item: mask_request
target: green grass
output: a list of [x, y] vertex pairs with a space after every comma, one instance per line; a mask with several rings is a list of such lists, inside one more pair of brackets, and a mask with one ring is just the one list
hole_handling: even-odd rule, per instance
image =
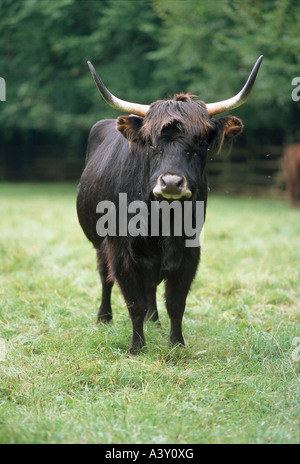
[[5, 355], [0, 362], [0, 443], [149, 443], [153, 444], [214, 443], [299, 443], [299, 380], [300, 368], [294, 338], [299, 337], [300, 281], [300, 210], [290, 209], [285, 201], [266, 199], [237, 198], [210, 195], [201, 265], [189, 295], [184, 321], [184, 333], [187, 345], [186, 349], [169, 349], [167, 343], [169, 324], [163, 300], [163, 287], [159, 287], [158, 302], [162, 326], [146, 325], [147, 350], [136, 357], [129, 357], [127, 353], [131, 334], [131, 326], [123, 300], [117, 287], [113, 291], [114, 324], [97, 327], [95, 323], [100, 294], [94, 251], [78, 225], [75, 208], [76, 186], [56, 184], [48, 185], [20, 185], [0, 184], [0, 337], [5, 340]]

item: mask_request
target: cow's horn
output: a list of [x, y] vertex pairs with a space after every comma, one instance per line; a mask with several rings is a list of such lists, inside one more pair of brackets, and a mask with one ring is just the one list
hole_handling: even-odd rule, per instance
[[238, 107], [244, 103], [248, 97], [250, 93], [256, 78], [261, 62], [263, 58], [262, 54], [258, 59], [251, 72], [246, 83], [239, 93], [233, 97], [226, 100], [213, 103], [206, 104], [208, 114], [212, 116]]
[[88, 65], [95, 82], [102, 96], [107, 103], [114, 108], [123, 112], [130, 113], [144, 117], [149, 109], [150, 105], [145, 105], [128, 102], [120, 99], [111, 94], [107, 88], [104, 85], [102, 81], [95, 70], [92, 64], [88, 61]]

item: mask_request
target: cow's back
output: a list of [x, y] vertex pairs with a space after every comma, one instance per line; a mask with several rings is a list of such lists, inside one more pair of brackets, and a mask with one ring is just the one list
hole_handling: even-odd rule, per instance
[[98, 152], [99, 147], [104, 143], [106, 139], [117, 137], [119, 133], [116, 129], [116, 119], [109, 119], [105, 120], [101, 120], [94, 124], [90, 131], [89, 135], [87, 148], [86, 155], [86, 165], [91, 157], [93, 155]]

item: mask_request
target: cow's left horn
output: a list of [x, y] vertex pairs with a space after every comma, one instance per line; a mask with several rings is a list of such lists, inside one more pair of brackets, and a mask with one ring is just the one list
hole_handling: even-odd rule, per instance
[[206, 104], [208, 114], [212, 116], [238, 107], [244, 103], [248, 97], [250, 93], [256, 78], [261, 62], [263, 58], [262, 54], [258, 59], [251, 72], [246, 83], [239, 93], [233, 97], [229, 99], [222, 101], [211, 103]]
[[102, 96], [107, 103], [114, 108], [123, 112], [130, 113], [141, 116], [145, 116], [150, 107], [149, 105], [145, 105], [128, 102], [120, 99], [111, 94], [105, 86], [95, 70], [92, 64], [88, 61], [88, 65], [95, 82]]

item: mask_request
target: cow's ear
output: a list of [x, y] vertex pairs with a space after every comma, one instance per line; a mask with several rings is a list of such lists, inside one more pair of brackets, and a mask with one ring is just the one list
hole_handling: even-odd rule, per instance
[[138, 116], [132, 115], [128, 115], [130, 116], [119, 116], [117, 119], [117, 130], [119, 130], [124, 137], [130, 141], [136, 141], [140, 139], [140, 129], [142, 125], [143, 121], [143, 118]]
[[238, 135], [242, 133], [244, 127], [242, 121], [238, 118], [234, 116], [228, 116], [223, 119], [225, 119], [224, 124], [224, 143], [228, 142]]
[[229, 116], [222, 117], [214, 121], [215, 123], [215, 131], [213, 131], [213, 140], [212, 144], [218, 153], [223, 145], [231, 141], [238, 135], [242, 133], [244, 127], [242, 121], [238, 118], [234, 116], [229, 115]]

